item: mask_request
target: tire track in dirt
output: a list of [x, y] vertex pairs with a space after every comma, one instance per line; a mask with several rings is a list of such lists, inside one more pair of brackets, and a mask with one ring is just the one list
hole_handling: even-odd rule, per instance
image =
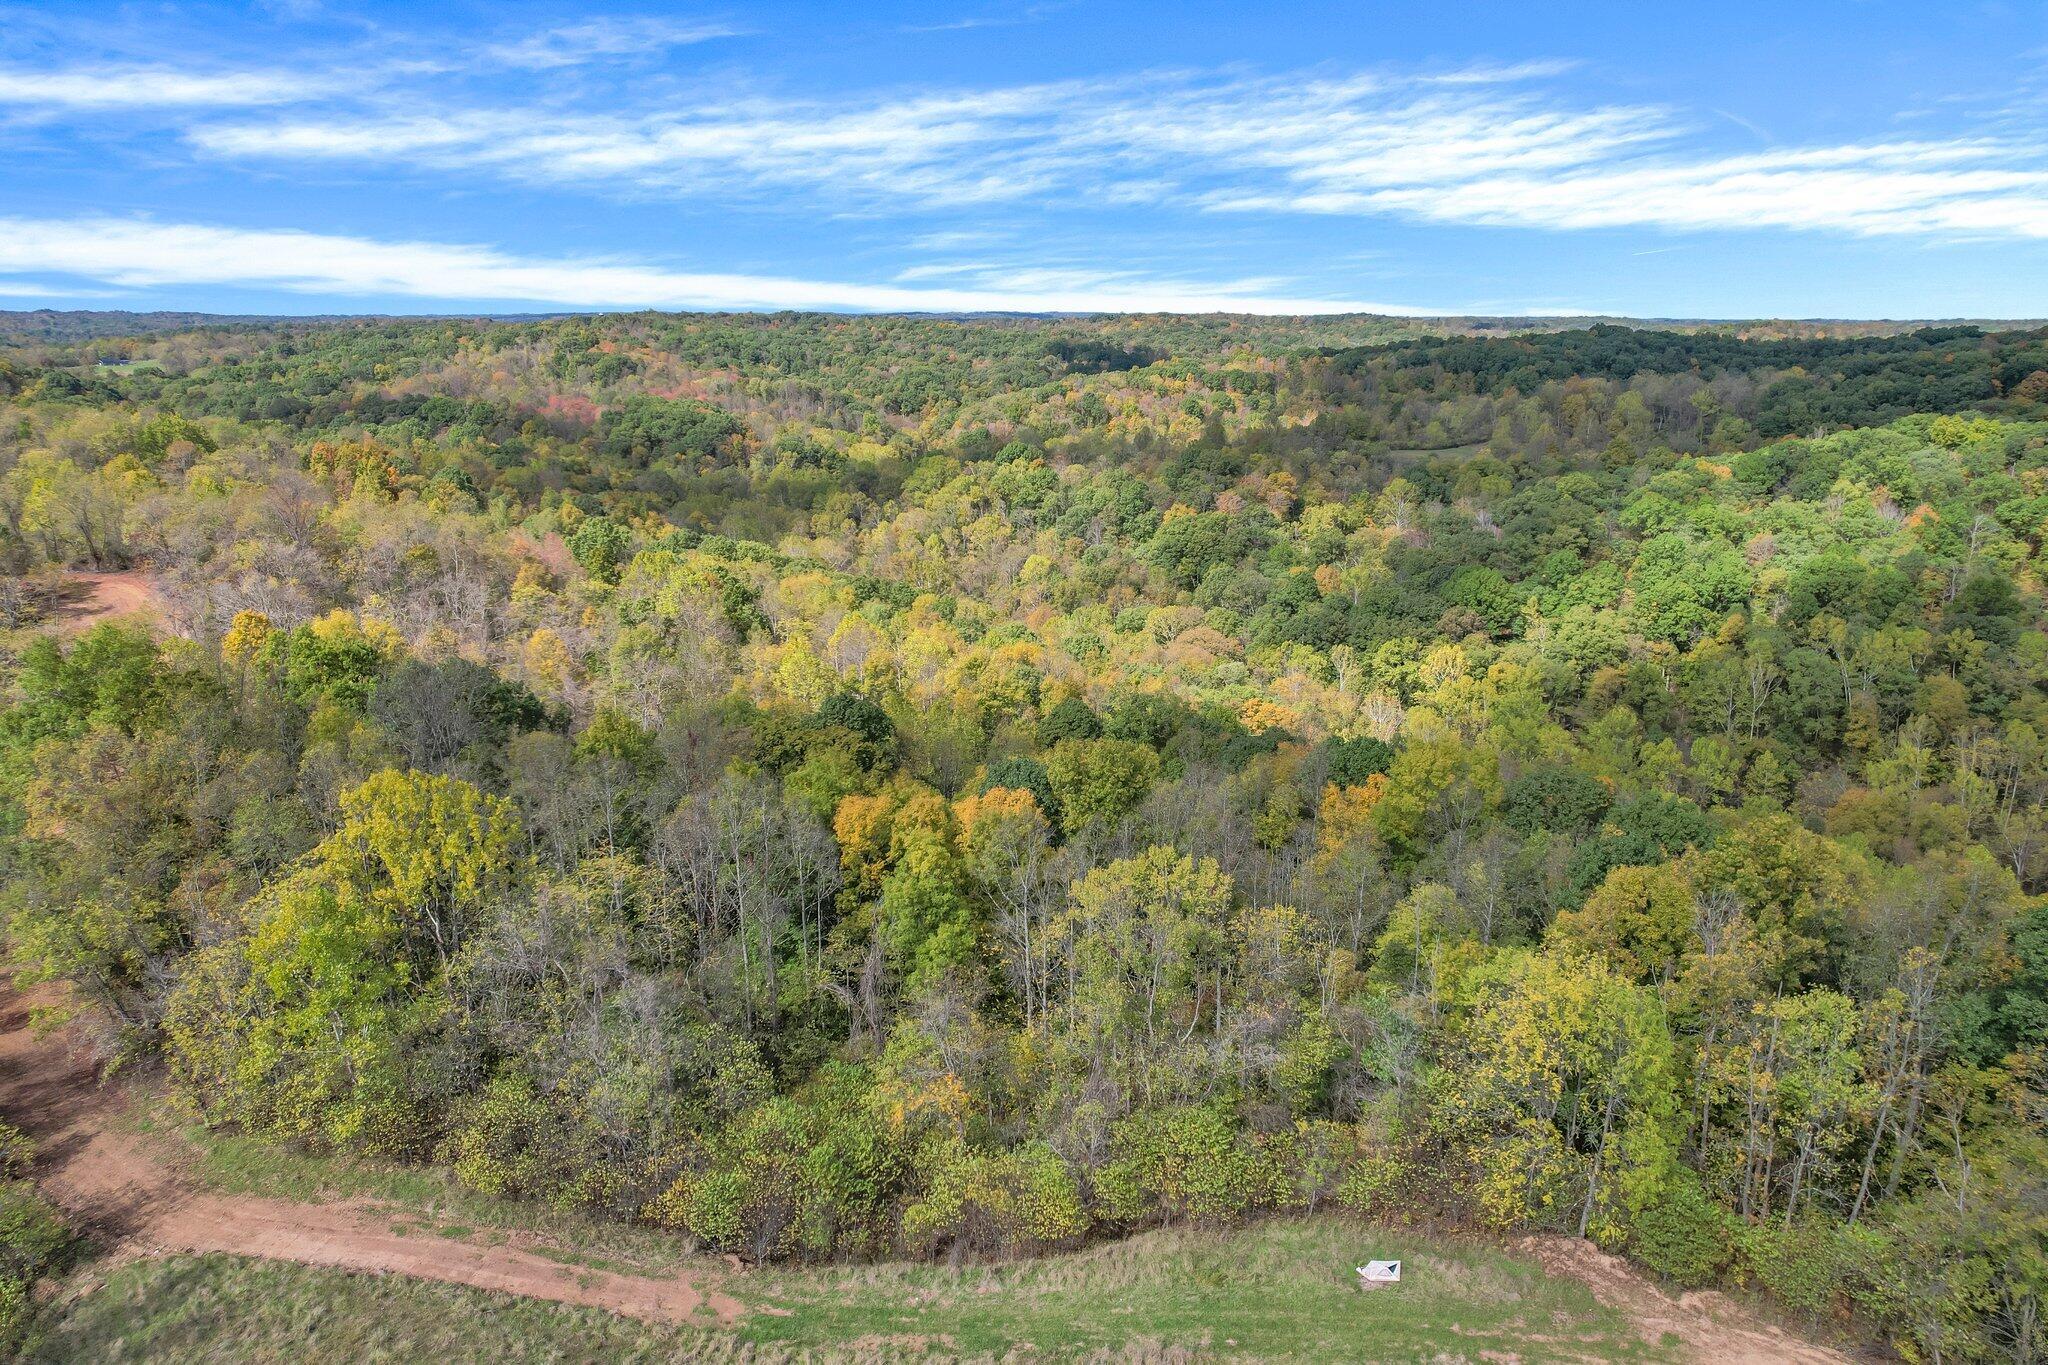
[[152, 1151], [147, 1140], [122, 1128], [123, 1094], [100, 1080], [97, 1067], [69, 1028], [40, 1032], [31, 1023], [31, 1009], [57, 1000], [56, 992], [21, 992], [8, 979], [0, 987], [0, 1112], [38, 1142], [37, 1180], [47, 1195], [117, 1256], [156, 1252], [225, 1253], [361, 1272], [397, 1274], [607, 1310], [646, 1321], [731, 1324], [746, 1311], [740, 1302], [717, 1288], [716, 1278], [687, 1268], [665, 1278], [574, 1266], [516, 1246], [477, 1244], [408, 1229], [404, 1216], [362, 1204], [325, 1205], [201, 1191]]

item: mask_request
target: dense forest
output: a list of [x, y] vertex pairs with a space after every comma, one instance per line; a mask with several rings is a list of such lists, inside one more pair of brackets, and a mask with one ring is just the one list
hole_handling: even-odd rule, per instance
[[[1588, 1235], [1680, 1284], [1740, 1283], [1920, 1360], [2042, 1359], [2048, 1278], [2048, 330], [1508, 328], [1358, 319], [644, 316], [306, 323], [0, 338], [0, 909], [17, 974], [68, 982], [122, 1066], [155, 1069], [204, 1121], [315, 1147], [444, 1164], [478, 1190], [609, 1212], [752, 1258], [1033, 1253], [1149, 1226], [1338, 1207], [1381, 1220]], [[162, 603], [156, 621], [65, 624], [77, 570], [134, 571]]]

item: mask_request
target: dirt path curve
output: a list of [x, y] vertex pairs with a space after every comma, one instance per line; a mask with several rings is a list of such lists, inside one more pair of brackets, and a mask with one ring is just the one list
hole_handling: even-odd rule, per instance
[[1717, 1365], [1850, 1365], [1852, 1358], [1826, 1346], [1806, 1341], [1758, 1318], [1732, 1299], [1713, 1291], [1688, 1291], [1673, 1299], [1624, 1259], [1605, 1253], [1591, 1242], [1555, 1236], [1534, 1236], [1522, 1238], [1514, 1248], [1536, 1257], [1550, 1274], [1584, 1281], [1602, 1305], [1627, 1315], [1646, 1341], [1654, 1344], [1669, 1336], [1677, 1340], [1688, 1358]]
[[357, 1271], [391, 1273], [594, 1307], [650, 1321], [731, 1323], [744, 1313], [742, 1304], [716, 1288], [712, 1276], [685, 1269], [668, 1278], [642, 1277], [571, 1265], [513, 1246], [477, 1244], [401, 1228], [410, 1221], [385, 1210], [357, 1204], [322, 1205], [199, 1191], [119, 1122], [124, 1098], [117, 1088], [100, 1084], [95, 1067], [66, 1028], [40, 1035], [30, 1024], [30, 1008], [55, 993], [23, 993], [0, 978], [0, 1112], [39, 1142], [38, 1179], [48, 1196], [118, 1252], [221, 1252]]

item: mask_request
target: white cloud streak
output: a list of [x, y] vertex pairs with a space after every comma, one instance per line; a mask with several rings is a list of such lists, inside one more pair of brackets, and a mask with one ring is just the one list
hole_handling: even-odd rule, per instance
[[745, 30], [722, 23], [690, 23], [648, 18], [637, 19], [605, 18], [556, 28], [515, 41], [495, 44], [485, 49], [485, 57], [505, 65], [540, 70], [572, 66], [599, 60], [648, 55], [676, 47], [741, 35]]
[[1063, 167], [1046, 111], [1060, 107], [1064, 96], [1055, 87], [1027, 87], [984, 94], [938, 95], [843, 107], [749, 101], [634, 118], [497, 110], [380, 117], [327, 117], [200, 126], [189, 135], [202, 151], [232, 157], [411, 165], [440, 171], [482, 170], [523, 183], [609, 184], [663, 192], [748, 194], [802, 185], [844, 199], [951, 206], [1007, 200], [1068, 183], [1071, 167]]
[[0, 104], [76, 110], [215, 108], [281, 105], [314, 99], [334, 92], [339, 86], [330, 78], [266, 71], [203, 73], [156, 66], [105, 66], [46, 71], [0, 70]]
[[633, 114], [474, 109], [384, 115], [368, 108], [280, 120], [203, 123], [188, 134], [202, 152], [244, 160], [330, 161], [485, 174], [528, 185], [597, 187], [683, 198], [760, 198], [799, 190], [850, 211], [947, 210], [1016, 202], [1167, 206], [1220, 212], [1391, 217], [1430, 222], [1568, 230], [1645, 226], [1678, 230], [1776, 228], [1884, 235], [2048, 237], [2048, 156], [2035, 141], [1984, 137], [1797, 147], [1736, 156], [1690, 146], [1698, 132], [1665, 107], [1575, 103], [1535, 84], [1555, 79], [1561, 63], [1397, 75], [1285, 80], [1156, 75], [1114, 82], [1044, 84], [835, 102], [751, 100]]
[[[299, 57], [289, 69], [206, 70], [156, 63], [86, 63], [60, 68], [0, 68], [0, 105], [57, 113], [64, 111], [166, 111], [223, 110], [321, 103], [339, 96], [365, 97], [408, 70], [441, 78], [457, 68], [442, 60], [392, 63], [384, 53], [341, 64], [333, 58]], [[472, 49], [471, 60], [482, 67], [548, 71], [590, 63], [657, 55], [672, 48], [745, 34], [746, 30], [725, 23], [685, 22], [654, 18], [602, 18], [556, 28]]]
[[[380, 240], [288, 230], [256, 230], [111, 218], [61, 219], [0, 218], [0, 275], [68, 276], [133, 290], [188, 286], [237, 286], [364, 298], [406, 297], [442, 301], [539, 304], [576, 309], [620, 308], [795, 309], [907, 312], [1238, 312], [1287, 315], [1362, 312], [1416, 314], [1427, 310], [1385, 304], [1287, 296], [1263, 279], [1221, 283], [1152, 279], [1125, 273], [1037, 272], [981, 276], [972, 287], [920, 287], [823, 281], [732, 273], [689, 272], [615, 259], [539, 258], [471, 245]], [[14, 287], [55, 290], [44, 277]]]
[[1702, 160], [1599, 167], [1546, 177], [1518, 172], [1443, 184], [1334, 189], [1295, 195], [1223, 195], [1212, 201], [1212, 207], [1239, 210], [1284, 209], [1327, 214], [1391, 214], [1437, 222], [1572, 230], [1650, 226], [1676, 230], [1776, 228], [1843, 231], [1862, 235], [1993, 236], [2048, 238], [2048, 166], [2013, 164], [2015, 151], [1992, 143], [1874, 144]]

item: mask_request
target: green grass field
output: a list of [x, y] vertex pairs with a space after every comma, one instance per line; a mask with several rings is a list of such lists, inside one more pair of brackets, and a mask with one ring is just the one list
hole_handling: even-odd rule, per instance
[[[214, 1256], [130, 1262], [109, 1272], [83, 1269], [46, 1313], [26, 1359], [40, 1361], [236, 1362], [1066, 1359], [1463, 1360], [1510, 1352], [1522, 1361], [1667, 1359], [1663, 1344], [1641, 1342], [1579, 1284], [1546, 1279], [1529, 1261], [1486, 1248], [1371, 1230], [1333, 1220], [1279, 1221], [1234, 1233], [1161, 1232], [1041, 1261], [955, 1270], [924, 1264], [751, 1271], [724, 1286], [756, 1310], [729, 1333], [650, 1326], [603, 1314], [442, 1285]], [[1362, 1292], [1348, 1267], [1368, 1249], [1406, 1258], [1406, 1280], [1397, 1288]]]
[[[1063, 1256], [999, 1266], [962, 1268], [892, 1265], [762, 1273], [730, 1288], [745, 1300], [788, 1310], [788, 1318], [754, 1315], [741, 1328], [757, 1342], [823, 1348], [855, 1341], [882, 1341], [972, 1357], [997, 1357], [1025, 1343], [1054, 1358], [1184, 1351], [1221, 1357], [1284, 1360], [1402, 1360], [1477, 1358], [1483, 1350], [1513, 1351], [1524, 1358], [1654, 1359], [1618, 1316], [1599, 1308], [1584, 1285], [1547, 1279], [1533, 1263], [1492, 1249], [1376, 1230], [1333, 1218], [1276, 1221], [1231, 1233], [1156, 1232]], [[1359, 1289], [1352, 1267], [1369, 1254], [1404, 1258], [1404, 1283], [1370, 1292]]]

